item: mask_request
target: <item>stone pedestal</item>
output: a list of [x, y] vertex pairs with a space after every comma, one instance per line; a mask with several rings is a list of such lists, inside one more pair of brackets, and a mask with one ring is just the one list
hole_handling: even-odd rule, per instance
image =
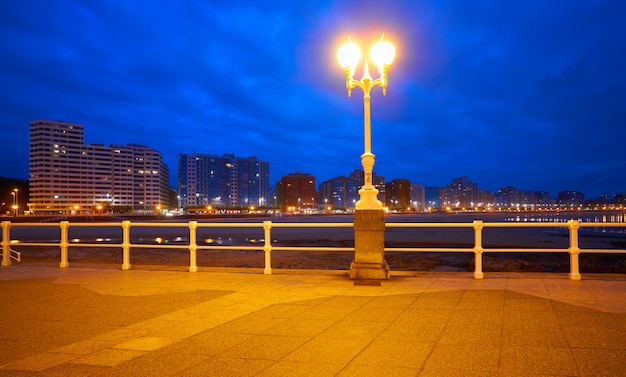
[[355, 257], [350, 267], [350, 279], [389, 279], [390, 271], [384, 256], [384, 237], [385, 227], [384, 214], [383, 210], [362, 210], [356, 209], [354, 219], [355, 247]]

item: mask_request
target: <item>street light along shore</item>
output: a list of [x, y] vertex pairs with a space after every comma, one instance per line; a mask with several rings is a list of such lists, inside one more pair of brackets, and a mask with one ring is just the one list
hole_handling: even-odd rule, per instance
[[370, 111], [371, 89], [379, 85], [386, 96], [390, 66], [395, 57], [395, 47], [390, 43], [383, 40], [384, 34], [378, 42], [371, 47], [370, 54], [371, 60], [377, 65], [380, 76], [374, 80], [370, 75], [368, 61], [364, 60], [364, 73], [360, 80], [354, 80], [355, 70], [361, 59], [361, 50], [349, 39], [337, 52], [337, 58], [344, 72], [348, 97], [352, 95], [352, 90], [357, 87], [362, 89], [364, 106], [364, 152], [361, 157], [364, 174], [364, 183], [359, 192], [360, 199], [355, 203], [354, 227], [355, 257], [350, 266], [350, 278], [356, 280], [377, 280], [390, 279], [390, 270], [384, 256], [384, 240], [385, 224], [383, 206], [377, 197], [379, 192], [373, 184], [373, 169], [375, 156], [372, 152], [371, 143], [371, 126]]
[[383, 40], [384, 34], [378, 42], [371, 47], [370, 54], [371, 60], [377, 65], [380, 76], [374, 80], [370, 75], [368, 61], [364, 60], [364, 72], [361, 80], [354, 80], [355, 70], [361, 59], [361, 52], [358, 46], [353, 43], [348, 36], [348, 42], [340, 47], [337, 53], [337, 57], [346, 77], [346, 89], [350, 98], [353, 89], [357, 87], [361, 88], [363, 92], [364, 110], [364, 152], [361, 157], [364, 174], [364, 184], [359, 191], [360, 199], [356, 203], [356, 209], [383, 209], [382, 203], [377, 199], [378, 191], [373, 185], [373, 169], [375, 157], [371, 150], [371, 120], [370, 115], [371, 89], [377, 86], [381, 87], [385, 96], [388, 83], [388, 74], [396, 53], [395, 48], [391, 43]]

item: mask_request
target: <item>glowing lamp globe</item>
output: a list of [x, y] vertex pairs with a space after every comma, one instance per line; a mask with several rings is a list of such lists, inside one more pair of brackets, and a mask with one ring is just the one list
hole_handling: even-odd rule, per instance
[[381, 40], [372, 47], [370, 51], [370, 55], [372, 60], [376, 65], [380, 67], [385, 66], [389, 66], [393, 61], [395, 57], [396, 51], [394, 46], [390, 43], [386, 41]]
[[353, 70], [359, 62], [361, 58], [361, 52], [358, 46], [357, 46], [349, 40], [347, 43], [340, 47], [337, 53], [337, 58], [339, 63], [344, 70], [349, 69]]

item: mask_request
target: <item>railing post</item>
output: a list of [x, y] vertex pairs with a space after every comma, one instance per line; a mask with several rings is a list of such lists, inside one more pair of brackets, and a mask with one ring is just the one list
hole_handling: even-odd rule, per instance
[[265, 263], [264, 274], [272, 274], [271, 261], [271, 253], [272, 249], [271, 242], [271, 235], [272, 221], [263, 221], [264, 237], [265, 242], [263, 247], [265, 258]]
[[11, 224], [10, 221], [1, 221], [2, 233], [2, 243], [1, 241], [3, 259], [2, 257], [2, 266], [11, 266], [10, 243], [10, 228]]
[[482, 255], [484, 250], [482, 246], [482, 230], [484, 225], [482, 220], [473, 220], [473, 226], [475, 237], [475, 244], [474, 248], [475, 260], [475, 264], [474, 279], [483, 279], [484, 275], [482, 269]]
[[190, 263], [189, 272], [198, 272], [197, 261], [197, 240], [196, 242], [197, 234], [197, 221], [189, 221], [189, 241]]
[[60, 249], [61, 255], [60, 268], [65, 268], [69, 267], [68, 256], [68, 249], [69, 245], [68, 241], [68, 237], [69, 221], [61, 221], [60, 224], [61, 239], [60, 242]]
[[579, 270], [579, 257], [580, 253], [579, 242], [579, 237], [578, 230], [580, 226], [579, 220], [574, 220], [572, 219], [567, 222], [569, 230], [570, 245], [569, 249], [570, 259], [570, 269], [569, 278], [572, 280], [581, 280], [581, 276]]
[[123, 238], [122, 243], [123, 259], [122, 270], [127, 270], [131, 269], [130, 258], [130, 236], [131, 220], [123, 220], [122, 222]]

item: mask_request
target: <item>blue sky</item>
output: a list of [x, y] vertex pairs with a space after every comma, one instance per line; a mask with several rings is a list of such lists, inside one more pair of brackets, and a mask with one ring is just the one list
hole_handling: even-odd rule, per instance
[[[493, 191], [506, 186], [552, 193], [577, 189], [590, 198], [605, 193], [626, 192], [626, 1], [480, 1], [476, 0], [388, 1], [113, 1], [48, 1], [23, 0], [0, 2], [0, 132], [4, 153], [0, 154], [0, 176], [28, 179], [28, 122], [37, 119], [61, 120], [85, 125], [85, 143], [120, 144], [139, 143], [160, 151], [170, 169], [172, 186], [176, 186], [178, 153], [198, 153], [255, 156], [270, 163], [271, 183], [296, 170], [316, 175], [318, 183], [360, 168], [360, 155], [363, 151], [363, 93], [357, 88], [348, 99], [342, 70], [335, 60], [336, 49], [347, 34], [365, 50], [383, 33], [398, 48], [385, 98], [378, 87], [372, 91], [372, 150], [376, 155], [375, 173], [390, 179], [403, 178], [428, 186], [445, 186], [455, 177], [467, 176], [482, 189]], [[354, 77], [363, 75], [361, 66]]]

